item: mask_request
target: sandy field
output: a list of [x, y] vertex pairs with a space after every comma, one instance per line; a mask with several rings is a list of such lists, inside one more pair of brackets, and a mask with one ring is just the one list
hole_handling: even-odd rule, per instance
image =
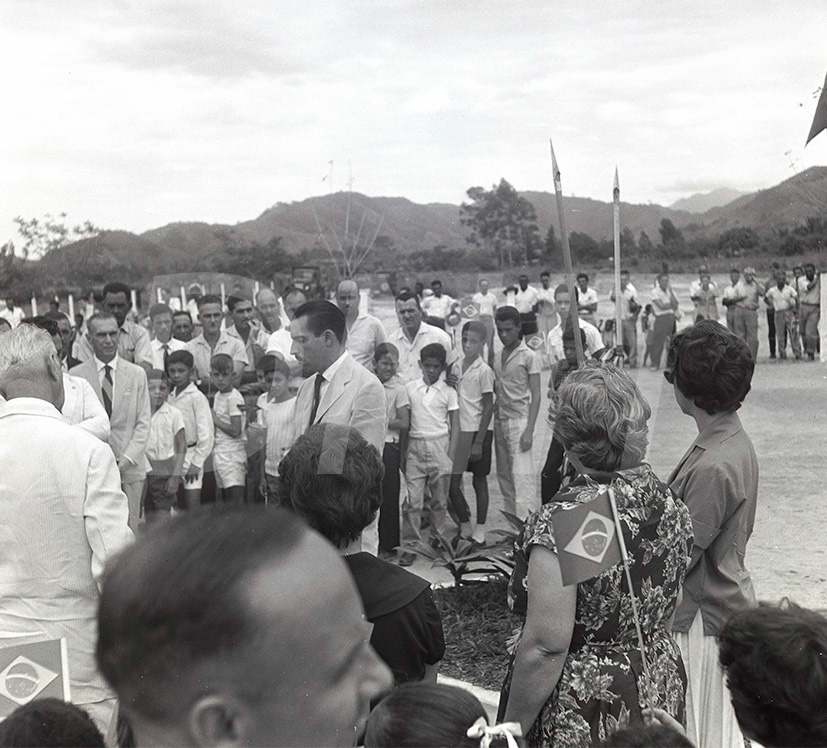
[[[754, 531], [747, 549], [747, 562], [759, 598], [774, 601], [786, 596], [803, 605], [827, 611], [827, 545], [824, 534], [827, 529], [827, 409], [824, 402], [827, 389], [827, 367], [817, 362], [769, 361], [764, 313], [759, 315], [759, 359], [751, 391], [739, 414], [755, 446], [760, 466], [759, 500]], [[671, 388], [660, 373], [646, 370], [631, 372], [652, 407], [648, 460], [661, 478], [665, 480], [697, 434], [694, 421], [680, 413]], [[546, 412], [545, 394], [549, 371], [542, 372], [543, 405], [535, 434], [533, 454], [539, 475], [551, 435], [542, 415]], [[389, 331], [395, 327], [395, 315], [389, 298], [374, 301], [370, 312], [382, 319]], [[488, 527], [494, 527], [502, 501], [493, 467], [489, 482], [491, 501]], [[686, 312], [682, 324], [689, 324], [691, 307], [686, 290], [692, 276], [675, 277], [674, 286]], [[413, 570], [437, 582], [449, 581], [448, 573], [429, 569], [427, 564], [418, 560]], [[609, 316], [610, 278], [598, 279], [598, 289], [604, 299], [598, 316]], [[651, 287], [650, 275], [642, 279], [632, 278], [639, 291]], [[466, 497], [473, 508], [470, 477], [465, 478]], [[721, 284], [729, 281], [716, 277]]]

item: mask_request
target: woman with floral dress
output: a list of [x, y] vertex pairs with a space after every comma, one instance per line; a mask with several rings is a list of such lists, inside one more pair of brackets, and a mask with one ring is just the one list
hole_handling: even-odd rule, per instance
[[[689, 512], [642, 461], [647, 447], [650, 409], [634, 382], [614, 365], [592, 362], [571, 373], [561, 388], [552, 416], [556, 435], [581, 474], [546, 505], [528, 519], [515, 544], [515, 568], [508, 588], [511, 609], [526, 616], [502, 690], [499, 719], [520, 722], [528, 745], [573, 748], [590, 746], [630, 723], [641, 721], [647, 690], [654, 705], [683, 722], [686, 679], [680, 653], [669, 633], [669, 623], [676, 606], [693, 544]], [[609, 487], [613, 489], [630, 563], [634, 597], [637, 601], [650, 679], [645, 678], [631, 607], [631, 598], [622, 565], [618, 563], [586, 582], [563, 586], [552, 517], [594, 499]]]

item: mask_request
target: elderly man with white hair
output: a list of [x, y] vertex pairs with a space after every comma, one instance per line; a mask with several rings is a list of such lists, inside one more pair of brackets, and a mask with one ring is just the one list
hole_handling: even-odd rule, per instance
[[93, 436], [65, 422], [60, 411], [65, 396], [60, 358], [48, 333], [30, 324], [0, 336], [0, 393], [7, 401], [0, 406], [0, 530], [4, 546], [0, 558], [0, 631], [5, 645], [66, 637], [68, 647], [72, 701], [85, 708], [104, 734], [113, 735], [116, 710], [115, 696], [97, 670], [95, 662], [96, 618], [99, 589], [106, 563], [133, 538], [128, 526], [127, 498], [120, 488], [120, 476], [111, 448]]

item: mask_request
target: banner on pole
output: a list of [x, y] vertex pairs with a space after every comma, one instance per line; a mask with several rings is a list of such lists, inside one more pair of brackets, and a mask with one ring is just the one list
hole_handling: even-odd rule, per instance
[[6, 717], [18, 707], [27, 704], [34, 699], [51, 697], [66, 701], [70, 700], [69, 672], [66, 639], [55, 639], [0, 648], [0, 721]]
[[551, 520], [557, 545], [563, 583], [567, 586], [592, 579], [613, 566], [621, 562], [622, 558], [608, 492], [604, 490], [594, 499], [572, 509], [553, 512]]

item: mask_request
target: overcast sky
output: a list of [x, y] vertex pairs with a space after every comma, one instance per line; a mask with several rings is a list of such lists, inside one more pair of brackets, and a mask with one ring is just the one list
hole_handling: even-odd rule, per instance
[[618, 164], [624, 201], [665, 203], [724, 185], [748, 191], [771, 186], [813, 164], [827, 164], [827, 133], [803, 147], [827, 67], [827, 17], [823, 0], [688, 1], [578, 0], [313, 0], [157, 0], [4, 0], [0, 8], [0, 63], [3, 97], [0, 139], [0, 243], [15, 234], [11, 218], [67, 211], [70, 219], [139, 232], [174, 221], [234, 222], [254, 218], [270, 205], [328, 192], [331, 160], [334, 190], [346, 189], [350, 167], [353, 189], [370, 195], [405, 196], [417, 202], [461, 202], [472, 184], [489, 187], [503, 176], [518, 189], [552, 190], [547, 139], [553, 137], [566, 193], [610, 201], [614, 164]]

